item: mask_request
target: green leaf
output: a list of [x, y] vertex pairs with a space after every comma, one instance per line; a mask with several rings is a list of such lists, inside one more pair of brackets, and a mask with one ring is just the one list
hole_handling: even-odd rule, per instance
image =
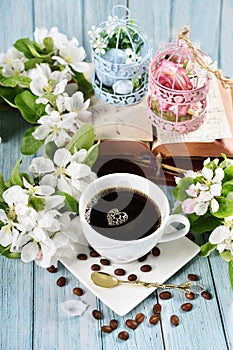
[[13, 168], [9, 179], [11, 186], [16, 185], [23, 186], [23, 182], [21, 176], [20, 177], [19, 167], [22, 161], [22, 158], [20, 158], [17, 162]]
[[187, 177], [183, 177], [178, 183], [176, 187], [173, 191], [173, 194], [176, 199], [180, 201], [184, 201], [187, 197], [188, 199], [188, 193], [187, 195], [186, 191], [193, 182], [193, 178]]
[[83, 73], [80, 73], [73, 70], [74, 77], [73, 75], [73, 77], [75, 81], [78, 85], [78, 90], [82, 92], [85, 100], [91, 97], [94, 93], [94, 91], [92, 85], [85, 77]]
[[36, 101], [38, 97], [33, 95], [30, 91], [25, 91], [15, 97], [15, 103], [20, 111], [25, 120], [32, 124], [36, 123], [39, 118], [45, 113], [45, 105], [41, 104], [37, 104]]
[[98, 152], [99, 148], [98, 147], [100, 142], [98, 141], [99, 142], [95, 144], [90, 147], [87, 153], [87, 155], [83, 162], [85, 164], [91, 167], [92, 167], [96, 160], [98, 156]]
[[230, 280], [231, 287], [233, 290], [233, 260], [229, 261], [228, 265], [228, 269]]
[[233, 215], [233, 200], [228, 199], [224, 197], [216, 197], [216, 199], [219, 204], [219, 210], [216, 212], [212, 213], [212, 215], [218, 218], [223, 218], [227, 217], [231, 215]]
[[43, 145], [44, 141], [45, 140], [38, 140], [33, 137], [32, 134], [35, 130], [38, 127], [36, 126], [31, 128], [30, 128], [25, 132], [21, 142], [20, 151], [23, 155], [30, 155], [35, 154], [38, 149]]
[[219, 253], [223, 260], [227, 261], [228, 262], [232, 260], [233, 262], [233, 256], [229, 250], [224, 250], [224, 251]]
[[44, 147], [45, 154], [46, 154], [48, 158], [52, 160], [54, 157], [54, 155], [57, 149], [58, 149], [55, 143], [53, 142], [48, 142], [50, 143], [46, 143]]
[[14, 108], [18, 108], [17, 107], [14, 102], [15, 98], [21, 91], [21, 89], [17, 87], [15, 88], [6, 87], [0, 86], [0, 95], [4, 100], [7, 103], [12, 107]]
[[56, 193], [57, 195], [61, 195], [65, 197], [65, 206], [62, 208], [66, 211], [71, 211], [73, 212], [78, 213], [79, 207], [78, 203], [75, 199], [75, 198], [68, 194], [68, 193], [60, 191], [57, 191]]
[[45, 52], [47, 53], [51, 53], [53, 51], [54, 47], [54, 42], [52, 38], [50, 37], [46, 37], [43, 41], [45, 48]]
[[94, 128], [92, 124], [85, 124], [78, 130], [69, 143], [66, 147], [66, 148], [72, 153], [77, 150], [79, 150], [83, 148], [87, 150], [93, 145], [95, 136], [94, 133]]
[[37, 211], [39, 211], [43, 209], [44, 208], [45, 200], [44, 198], [38, 197], [30, 197], [28, 203], [28, 205], [32, 207]]
[[225, 181], [233, 180], [233, 166], [228, 166], [228, 167], [224, 169], [224, 176], [223, 183], [227, 182]]
[[28, 70], [36, 67], [36, 64], [39, 64], [44, 62], [44, 59], [42, 58], [32, 58], [30, 59], [24, 63], [25, 67], [25, 70]]
[[0, 254], [8, 258], [15, 259], [20, 258], [21, 254], [19, 253], [14, 252], [10, 252], [11, 245], [10, 247], [10, 245], [6, 247], [4, 247], [0, 245]]
[[13, 87], [11, 88], [18, 86], [24, 88], [29, 88], [30, 86], [31, 79], [29, 77], [21, 76], [10, 76], [12, 77], [7, 77], [3, 79], [0, 80], [0, 85], [7, 87]]
[[198, 216], [195, 220], [191, 221], [190, 219], [191, 229], [191, 230], [195, 232], [196, 233], [201, 233], [208, 232], [213, 230], [220, 225], [221, 221], [215, 217], [213, 217], [210, 213], [206, 213], [206, 214], [202, 216]]
[[0, 196], [2, 196], [2, 194], [7, 188], [5, 184], [4, 178], [2, 173], [0, 173]]
[[24, 172], [20, 172], [20, 176], [21, 178], [25, 178], [31, 185], [34, 185], [34, 181], [33, 177], [29, 174]]
[[28, 45], [29, 50], [31, 53], [33, 57], [38, 58], [44, 58], [42, 59], [50, 58], [50, 54], [42, 54], [38, 52], [36, 47], [35, 46], [31, 41]]
[[210, 256], [209, 255], [210, 253], [216, 249], [216, 245], [214, 245], [209, 242], [208, 242], [204, 244], [200, 247], [200, 251], [199, 256], [204, 257]]
[[16, 49], [24, 54], [26, 58], [33, 58], [33, 56], [29, 48], [29, 46], [31, 42], [28, 38], [24, 38], [17, 40], [14, 44], [14, 46]]

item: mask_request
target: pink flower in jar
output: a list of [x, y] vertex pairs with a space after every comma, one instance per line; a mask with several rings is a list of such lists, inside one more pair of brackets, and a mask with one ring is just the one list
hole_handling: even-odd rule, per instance
[[163, 58], [160, 65], [157, 69], [155, 73], [155, 79], [162, 85], [168, 88], [175, 90], [189, 90], [193, 88], [193, 86], [185, 69], [177, 64], [171, 61], [164, 59]]
[[[191, 90], [193, 87], [186, 70], [178, 64], [166, 59], [163, 59], [160, 64], [155, 73], [155, 79], [162, 85], [167, 88], [174, 90]], [[158, 98], [158, 107], [160, 111], [171, 111], [174, 115], [185, 116], [188, 112], [190, 105], [179, 103], [173, 102], [172, 104], [167, 102], [162, 99], [164, 98]]]

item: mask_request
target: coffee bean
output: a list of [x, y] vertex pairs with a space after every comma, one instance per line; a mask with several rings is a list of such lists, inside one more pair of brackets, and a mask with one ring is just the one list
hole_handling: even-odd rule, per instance
[[160, 320], [160, 316], [158, 314], [154, 314], [150, 317], [149, 322], [154, 325], [158, 323]]
[[114, 319], [110, 320], [110, 325], [113, 330], [115, 330], [118, 326], [118, 321]]
[[193, 300], [195, 298], [195, 294], [192, 292], [188, 292], [190, 293], [185, 293], [185, 297], [190, 300]]
[[101, 268], [99, 264], [93, 264], [92, 266], [91, 264], [91, 269], [94, 271], [99, 271]]
[[74, 287], [76, 288], [73, 288], [73, 293], [78, 296], [82, 296], [84, 293], [83, 289], [78, 287]]
[[95, 308], [92, 312], [92, 316], [96, 319], [98, 320], [102, 319], [102, 315], [100, 311], [96, 309]]
[[137, 275], [133, 274], [130, 274], [128, 277], [129, 282], [130, 281], [134, 281], [137, 280]]
[[87, 256], [85, 253], [81, 253], [77, 255], [77, 259], [82, 260], [87, 260], [88, 257]]
[[178, 326], [179, 324], [179, 317], [176, 315], [172, 315], [170, 318], [171, 323], [175, 326]]
[[198, 280], [198, 276], [195, 274], [188, 274], [188, 276], [187, 276], [190, 281], [197, 281]]
[[181, 305], [181, 309], [186, 312], [188, 312], [192, 310], [193, 306], [191, 303], [185, 303]]
[[138, 323], [134, 320], [130, 319], [127, 319], [125, 322], [125, 323], [129, 328], [134, 330], [135, 329], [138, 327]]
[[161, 255], [159, 254], [161, 253], [159, 248], [155, 246], [152, 250], [151, 253], [152, 251], [152, 255], [157, 256]]
[[212, 295], [207, 291], [203, 291], [201, 294], [202, 297], [208, 300], [212, 299]]
[[107, 259], [102, 258], [101, 260], [100, 258], [100, 262], [102, 265], [109, 266], [110, 265], [110, 261]]
[[103, 325], [101, 328], [101, 330], [105, 333], [111, 333], [113, 329], [112, 328], [112, 327], [107, 325]]
[[122, 276], [126, 274], [126, 271], [125, 270], [121, 268], [118, 268], [114, 270], [114, 274], [118, 276]]
[[126, 331], [121, 331], [120, 333], [119, 331], [118, 338], [122, 340], [127, 340], [129, 337], [129, 333]]
[[156, 314], [160, 315], [162, 308], [161, 304], [158, 303], [154, 305], [153, 308], [153, 313]]
[[57, 268], [53, 265], [48, 268], [47, 269], [48, 272], [52, 273], [56, 273], [57, 272]]
[[142, 272], [147, 272], [151, 271], [152, 268], [151, 265], [147, 265], [149, 264], [145, 265], [142, 265], [140, 269]]
[[138, 257], [138, 262], [142, 262], [146, 260], [148, 255], [149, 254], [145, 254], [145, 255], [139, 258]]
[[145, 315], [142, 313], [138, 313], [135, 318], [135, 321], [139, 324], [143, 322], [145, 318]]
[[164, 291], [160, 293], [159, 296], [161, 299], [170, 299], [171, 297], [171, 293], [168, 291]]
[[65, 277], [62, 277], [58, 278], [58, 279], [56, 283], [59, 287], [63, 287], [66, 283], [66, 278]]
[[93, 257], [99, 257], [100, 255], [97, 251], [93, 250], [90, 251], [90, 256]]

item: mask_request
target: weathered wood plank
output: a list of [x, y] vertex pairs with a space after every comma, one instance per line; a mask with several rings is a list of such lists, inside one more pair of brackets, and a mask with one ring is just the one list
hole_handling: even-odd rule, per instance
[[59, 32], [63, 33], [68, 36], [70, 40], [73, 36], [77, 38], [81, 46], [83, 46], [83, 20], [84, 22], [82, 2], [81, 0], [61, 0], [57, 1], [49, 0], [34, 0], [34, 23], [35, 27], [44, 27], [49, 30], [53, 27], [58, 27]]
[[230, 0], [224, 0], [226, 1], [222, 1], [222, 8], [221, 27], [220, 46], [219, 59], [222, 69], [224, 73], [232, 78], [233, 78], [233, 66], [232, 62], [233, 42], [233, 27], [232, 23], [233, 13], [233, 2]]
[[0, 3], [1, 22], [0, 29], [1, 27], [0, 34], [0, 52], [5, 52], [17, 39], [25, 37], [32, 37], [33, 29], [33, 11], [32, 0], [25, 0], [21, 1], [13, 0], [2, 0]]
[[[35, 266], [35, 270], [34, 293], [35, 297], [34, 326], [34, 349], [38, 350], [42, 349], [47, 350], [66, 350], [64, 349], [74, 350], [78, 349], [83, 350], [90, 349], [97, 350], [101, 349], [101, 343], [100, 328], [97, 320], [92, 317], [91, 313], [93, 309], [99, 308], [98, 301], [95, 296], [84, 287], [80, 283], [74, 276], [61, 265], [59, 265], [57, 273], [53, 274], [49, 273], [45, 270], [39, 267]], [[60, 303], [71, 299], [81, 300], [89, 306], [86, 312], [80, 317], [70, 317], [60, 308]], [[56, 282], [61, 275], [67, 277], [67, 284], [63, 287], [57, 287]], [[76, 296], [72, 293], [73, 288], [81, 286], [84, 291], [84, 295], [80, 297]]]

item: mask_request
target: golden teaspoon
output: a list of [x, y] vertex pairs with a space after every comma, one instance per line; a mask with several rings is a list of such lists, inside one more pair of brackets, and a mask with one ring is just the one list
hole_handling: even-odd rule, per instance
[[154, 283], [141, 281], [140, 280], [132, 281], [124, 280], [120, 280], [116, 277], [112, 275], [105, 272], [93, 272], [91, 275], [91, 280], [98, 286], [106, 288], [111, 288], [116, 286], [120, 284], [127, 284], [137, 286], [143, 286], [147, 288], [154, 287], [152, 288], [171, 289], [176, 289], [181, 290], [184, 292], [188, 293], [193, 292], [191, 293], [200, 294], [203, 290], [204, 292], [204, 287], [199, 284], [197, 284], [192, 281], [185, 282], [178, 285], [174, 284], [163, 284], [155, 282]]

